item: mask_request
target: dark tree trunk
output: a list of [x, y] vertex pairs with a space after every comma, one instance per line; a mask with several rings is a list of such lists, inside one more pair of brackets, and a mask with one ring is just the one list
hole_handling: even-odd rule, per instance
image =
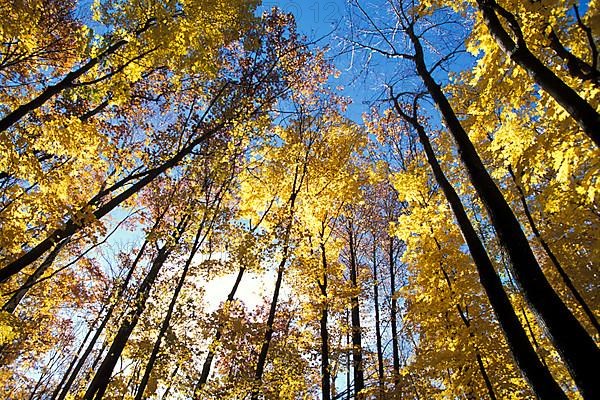
[[[289, 201], [289, 218], [284, 235], [283, 244], [282, 258], [277, 268], [277, 274], [273, 296], [271, 302], [267, 321], [267, 325], [264, 338], [258, 358], [255, 373], [255, 385], [260, 385], [263, 376], [270, 344], [274, 331], [274, 323], [278, 300], [283, 278], [283, 275], [287, 261], [289, 250], [291, 232], [293, 224], [295, 212], [295, 203], [303, 181], [307, 171], [306, 161], [302, 167], [302, 173], [300, 173], [300, 166], [296, 165]], [[251, 396], [251, 400], [258, 400], [260, 390], [256, 386], [252, 391]]]
[[[263, 376], [270, 344], [274, 331], [274, 322], [278, 300], [283, 278], [284, 267], [287, 260], [287, 256], [284, 256], [277, 269], [277, 276], [273, 295], [267, 320], [267, 326], [258, 359], [255, 375], [255, 379], [256, 385], [259, 385]], [[259, 389], [255, 388], [252, 393], [251, 398], [253, 400], [259, 400]]]
[[393, 378], [394, 386], [396, 390], [399, 388], [400, 380], [400, 361], [397, 326], [397, 301], [396, 296], [394, 296], [396, 289], [396, 278], [394, 248], [394, 238], [390, 236], [388, 253], [389, 259], [390, 286], [391, 294], [391, 305], [390, 316], [392, 335], [392, 346], [393, 372], [394, 376]]
[[[486, 25], [490, 33], [503, 52], [515, 63], [525, 70], [534, 81], [538, 85], [561, 105], [595, 144], [600, 148], [600, 116], [591, 105], [540, 61], [528, 48], [515, 16], [502, 7], [494, 0], [477, 0], [478, 7], [482, 14]], [[506, 30], [499, 19], [499, 15], [506, 19], [507, 23], [515, 37], [516, 42]]]
[[92, 58], [85, 64], [73, 71], [68, 73], [62, 80], [55, 84], [48, 87], [36, 97], [27, 103], [18, 107], [0, 120], [0, 132], [3, 132], [22, 119], [27, 114], [41, 107], [49, 100], [66, 89], [73, 87], [75, 81], [89, 71], [103, 59], [114, 53], [129, 42], [125, 40], [121, 40], [108, 47], [104, 52], [97, 56]]
[[520, 201], [531, 230], [538, 240], [564, 283], [583, 310], [590, 322], [598, 334], [600, 334], [600, 324], [592, 311], [564, 269], [556, 256], [546, 241], [542, 236], [532, 216], [527, 203], [524, 193], [510, 165], [508, 169], [510, 175], [518, 191]]
[[594, 398], [600, 396], [600, 382], [589, 365], [600, 365], [600, 351], [592, 338], [570, 311], [550, 285], [543, 273], [515, 216], [498, 188], [485, 168], [476, 150], [443, 92], [428, 71], [422, 45], [410, 26], [407, 32], [415, 50], [414, 60], [416, 69], [441, 113], [444, 121], [458, 147], [458, 152], [469, 176], [470, 180], [488, 212], [501, 244], [507, 250], [514, 276], [526, 299], [539, 316], [547, 330], [549, 336], [565, 363], [574, 380], [584, 397]]
[[[211, 366], [215, 355], [214, 344], [219, 342], [222, 336], [223, 327], [219, 326], [215, 332], [215, 336], [212, 343], [209, 347], [208, 353], [204, 362], [200, 377], [196, 385], [194, 392], [194, 398], [199, 400], [199, 392], [206, 383], [210, 374]], [[227, 302], [232, 302], [234, 299], [239, 286], [245, 271], [245, 267], [240, 267], [239, 271], [233, 286], [227, 298]]]
[[377, 355], [377, 370], [378, 376], [379, 398], [383, 398], [384, 390], [384, 381], [385, 377], [384, 375], [383, 352], [382, 339], [381, 335], [379, 301], [379, 292], [378, 288], [379, 284], [378, 280], [377, 259], [377, 247], [375, 234], [373, 236], [373, 283], [375, 318], [376, 349]]
[[[67, 369], [64, 373], [60, 381], [53, 392], [50, 400], [55, 400], [69, 377], [71, 373], [76, 366], [78, 362], [81, 358], [83, 354], [84, 349], [88, 340], [94, 331], [96, 323], [100, 320], [104, 311], [106, 304], [104, 304], [102, 308], [98, 314], [96, 318], [89, 327], [88, 331], [82, 341]], [[96, 342], [92, 339], [92, 344]]]
[[[362, 337], [360, 315], [360, 307], [358, 295], [351, 296], [351, 314], [352, 338], [353, 372], [355, 396], [358, 399], [362, 398], [360, 392], [365, 389], [363, 358], [362, 355]], [[354, 226], [350, 222], [348, 227], [349, 237], [350, 267], [350, 277], [353, 288], [358, 288], [358, 269], [356, 251], [356, 246], [354, 232]]]
[[416, 129], [437, 183], [442, 190], [456, 218], [458, 225], [467, 244], [478, 271], [480, 280], [507, 340], [509, 346], [517, 364], [532, 387], [535, 394], [541, 399], [567, 399], [565, 394], [553, 378], [547, 368], [542, 365], [523, 328], [514, 310], [491, 261], [483, 245], [469, 219], [458, 195], [444, 174], [438, 162], [426, 132], [415, 116], [410, 116], [404, 113], [396, 100], [394, 104], [397, 112]]
[[[65, 374], [64, 380], [68, 377], [63, 386], [62, 393], [55, 392], [53, 395], [52, 400], [64, 400], [71, 387], [92, 351], [96, 343], [112, 316], [118, 301], [122, 300], [123, 294], [127, 288], [136, 268], [144, 254], [146, 248], [148, 244], [148, 240], [145, 240], [139, 250], [125, 278], [118, 288], [113, 301], [108, 308], [106, 313], [100, 325], [96, 331], [92, 339], [89, 343], [86, 349], [79, 359], [75, 367], [69, 375]], [[157, 227], [164, 214], [164, 211], [154, 224], [153, 229]]]
[[329, 362], [329, 348], [328, 319], [327, 287], [328, 283], [328, 275], [327, 260], [325, 248], [325, 244], [323, 242], [323, 236], [321, 236], [321, 241], [320, 246], [323, 271], [323, 281], [317, 283], [320, 289], [321, 295], [324, 300], [323, 308], [321, 312], [320, 325], [321, 347], [321, 372], [322, 376], [321, 380], [322, 384], [322, 400], [331, 400], [331, 374]]
[[31, 275], [27, 279], [21, 286], [4, 305], [2, 310], [12, 314], [23, 298], [29, 290], [49, 268], [54, 262], [56, 258], [69, 239], [65, 238], [64, 240], [57, 244], [47, 257]]
[[170, 325], [171, 321], [179, 295], [184, 284], [191, 264], [200, 246], [206, 237], [205, 233], [202, 237], [202, 231], [204, 227], [204, 220], [197, 232], [189, 255], [185, 263], [179, 280], [174, 291], [165, 316], [160, 327], [156, 340], [154, 344], [148, 361], [144, 370], [144, 373], [136, 392], [135, 400], [142, 400], [144, 397], [144, 393], [159, 352], [162, 341]]
[[[153, 262], [150, 269], [144, 278], [138, 290], [133, 308], [123, 320], [117, 333], [109, 349], [107, 354], [99, 367], [84, 396], [84, 400], [102, 399], [112, 375], [115, 366], [122, 353], [129, 338], [145, 308], [153, 285], [162, 267], [174, 248], [165, 244], [158, 252]], [[177, 231], [174, 235], [175, 243], [179, 240], [189, 221], [189, 217], [185, 216], [177, 227]]]

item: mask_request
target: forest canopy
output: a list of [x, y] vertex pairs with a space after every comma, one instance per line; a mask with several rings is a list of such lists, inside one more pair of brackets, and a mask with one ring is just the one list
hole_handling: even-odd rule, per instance
[[[600, 13], [598, 1], [550, 0], [345, 0], [274, 6], [257, 0], [0, 0], [0, 398], [21, 400], [178, 399], [325, 399], [600, 399], [600, 68]], [[310, 19], [328, 32], [310, 34]]]

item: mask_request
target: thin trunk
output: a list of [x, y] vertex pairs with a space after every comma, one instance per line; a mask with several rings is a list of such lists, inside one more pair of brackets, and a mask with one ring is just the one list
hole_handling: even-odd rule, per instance
[[548, 244], [542, 236], [533, 218], [529, 208], [522, 188], [519, 184], [511, 166], [509, 166], [508, 169], [510, 175], [517, 189], [520, 201], [531, 230], [538, 240], [561, 278], [577, 302], [581, 307], [597, 333], [600, 334], [600, 324], [592, 311], [564, 269], [556, 256]]
[[[350, 371], [351, 367], [350, 354], [350, 335], [349, 330], [347, 330], [346, 337], [346, 348], [347, 346], [346, 355], [346, 363], [347, 367], [346, 372], [346, 400], [350, 400], [351, 396], [351, 378]], [[349, 317], [349, 313], [346, 309], [346, 327], [350, 327]]]
[[[104, 190], [89, 201], [87, 207], [92, 207], [96, 209], [93, 213], [95, 219], [99, 220], [132, 196], [164, 172], [178, 164], [184, 158], [193, 151], [194, 148], [220, 129], [223, 125], [218, 125], [213, 128], [206, 131], [164, 163], [145, 172], [138, 181], [111, 199], [103, 203], [99, 202], [107, 195], [125, 186], [131, 180], [127, 178], [122, 179], [119, 183], [113, 185], [110, 189]], [[4, 282], [37, 260], [57, 243], [79, 231], [84, 226], [70, 218], [61, 229], [60, 227], [48, 235], [49, 236], [24, 254], [8, 264], [4, 268], [0, 269], [0, 283]]]
[[[525, 297], [543, 322], [552, 341], [564, 361], [576, 384], [584, 396], [592, 398], [600, 397], [600, 382], [589, 365], [600, 365], [600, 351], [591, 337], [562, 301], [546, 279], [513, 212], [483, 164], [474, 146], [440, 87], [431, 75], [426, 66], [424, 52], [418, 37], [410, 26], [407, 31], [415, 50], [414, 60], [417, 72], [422, 79], [428, 91], [442, 114], [444, 122], [457, 144], [460, 157], [467, 170], [471, 182], [486, 208], [501, 243], [508, 253], [514, 275]], [[479, 243], [484, 252], [480, 255], [487, 257], [484, 247]]]
[[2, 307], [2, 310], [12, 314], [23, 298], [29, 290], [54, 262], [59, 253], [69, 240], [70, 239], [66, 238], [59, 243], [58, 243], [46, 258], [34, 272], [27, 279], [21, 286]]
[[394, 374], [393, 380], [395, 389], [398, 389], [400, 382], [400, 361], [398, 341], [397, 322], [397, 302], [395, 294], [396, 286], [395, 277], [396, 273], [395, 269], [394, 244], [394, 238], [390, 236], [390, 240], [388, 252], [389, 258], [389, 265], [391, 297], [391, 310], [390, 310], [392, 338], [393, 375]]
[[[223, 327], [219, 326], [216, 331], [215, 336], [209, 348], [207, 356], [203, 364], [201, 375], [194, 390], [194, 399], [200, 399], [200, 391], [206, 383], [210, 374], [211, 367], [215, 354], [215, 344], [219, 342], [222, 336]], [[231, 302], [233, 301], [245, 271], [245, 267], [240, 267], [236, 280], [227, 298], [227, 302]]]
[[[102, 399], [112, 375], [115, 366], [123, 351], [128, 340], [145, 308], [153, 285], [163, 265], [173, 250], [172, 246], [165, 244], [159, 251], [138, 290], [133, 308], [123, 320], [106, 356], [99, 367], [84, 396], [84, 400]], [[178, 225], [174, 234], [174, 239], [177, 243], [189, 221], [189, 217], [185, 216]]]
[[[123, 294], [127, 288], [135, 270], [141, 259], [145, 251], [148, 241], [145, 240], [137, 254], [132, 264], [124, 281], [120, 284], [113, 301], [110, 305], [100, 325], [96, 331], [92, 339], [89, 343], [86, 349], [79, 359], [75, 367], [69, 375], [65, 374], [64, 380], [68, 375], [68, 378], [64, 384], [59, 396], [57, 392], [52, 395], [52, 400], [64, 400], [66, 397], [72, 385], [94, 348], [96, 343], [112, 316], [117, 303], [122, 299]], [[163, 213], [160, 218], [155, 222], [154, 229], [162, 218]]]
[[192, 248], [183, 268], [180, 278], [174, 291], [166, 314], [160, 327], [158, 335], [155, 342], [147, 364], [146, 365], [143, 376], [137, 389], [135, 400], [142, 400], [148, 382], [155, 363], [156, 362], [162, 341], [170, 325], [171, 321], [179, 295], [184, 284], [191, 264], [200, 246], [206, 237], [206, 233], [202, 236], [202, 231], [204, 228], [204, 218], [196, 234]]
[[327, 258], [322, 235], [320, 244], [323, 274], [323, 281], [318, 283], [324, 304], [321, 313], [320, 324], [321, 350], [322, 400], [331, 400], [331, 374], [329, 362], [329, 337], [327, 325], [328, 325], [328, 302], [327, 295], [328, 275]]
[[[358, 295], [351, 296], [351, 313], [352, 335], [353, 374], [354, 382], [355, 396], [357, 399], [362, 397], [360, 393], [365, 387], [363, 359], [362, 354], [362, 337], [360, 315], [360, 307]], [[353, 289], [358, 288], [358, 270], [356, 254], [354, 231], [353, 223], [349, 223], [349, 240], [350, 262], [350, 277]]]
[[[274, 332], [274, 322], [279, 295], [282, 283], [285, 264], [287, 261], [287, 244], [286, 244], [283, 258], [277, 269], [277, 276], [273, 295], [270, 306], [266, 330], [259, 355], [254, 379], [256, 385], [260, 385], [264, 371], [271, 339]], [[252, 400], [259, 400], [259, 388], [255, 387], [252, 392], [251, 397]]]
[[[503, 8], [494, 0], [477, 0], [478, 7], [481, 12], [486, 25], [490, 33], [502, 51], [514, 62], [526, 71], [533, 81], [561, 105], [595, 144], [600, 148], [600, 114], [582, 97], [541, 62], [528, 48], [517, 20], [514, 15]], [[506, 30], [500, 20], [499, 15], [506, 20], [507, 24], [515, 37], [516, 42]]]
[[98, 314], [95, 320], [91, 323], [87, 332], [79, 347], [75, 353], [74, 356], [67, 369], [64, 373], [60, 381], [53, 392], [50, 400], [55, 400], [66, 382], [71, 373], [77, 364], [78, 361], [81, 357], [86, 344], [88, 340], [94, 331], [94, 328], [102, 316], [106, 304], [104, 304], [102, 308]]
[[[496, 400], [496, 396], [492, 385], [482, 360], [481, 354], [475, 343], [473, 343], [475, 350], [476, 359], [478, 367], [484, 381], [489, 396], [491, 400]], [[474, 341], [474, 334], [470, 328], [471, 326], [471, 322], [461, 305], [457, 302], [455, 305], [461, 320], [469, 332], [469, 337]], [[454, 299], [455, 293], [450, 278], [442, 264], [440, 264], [440, 268], [447, 284], [451, 295]], [[442, 250], [441, 246], [435, 237], [434, 239], [437, 247], [440, 252]]]
[[413, 126], [416, 130], [437, 183], [441, 188], [453, 212], [477, 268], [480, 280], [500, 324], [503, 330], [509, 346], [517, 364], [532, 387], [535, 394], [541, 399], [566, 399], [567, 397], [546, 368], [542, 365], [523, 328], [502, 285], [501, 281], [482, 243], [469, 219], [458, 195], [446, 177], [441, 168], [425, 131], [414, 115], [411, 117], [403, 112], [396, 100], [394, 104], [397, 112]]
[[376, 350], [377, 352], [377, 362], [378, 380], [379, 394], [378, 398], [383, 398], [385, 376], [384, 375], [383, 351], [380, 322], [379, 300], [377, 260], [377, 248], [375, 240], [375, 236], [373, 236], [373, 282], [375, 317]]
[[178, 364], [172, 373], [169, 380], [169, 385], [166, 389], [161, 398], [162, 400], [166, 400], [167, 399], [174, 382], [174, 379], [180, 367], [180, 364]]
[[[274, 332], [274, 323], [278, 300], [283, 278], [283, 275], [289, 252], [290, 239], [293, 223], [295, 211], [295, 203], [307, 170], [306, 159], [303, 165], [303, 170], [300, 176], [300, 166], [296, 165], [289, 202], [289, 220], [284, 234], [282, 258], [277, 268], [277, 274], [274, 291], [270, 306], [265, 334], [261, 349], [258, 357], [254, 380], [256, 385], [253, 389], [251, 395], [251, 400], [258, 400], [260, 390], [258, 386], [260, 385], [264, 371], [271, 339]], [[306, 157], [309, 155], [307, 151]]]

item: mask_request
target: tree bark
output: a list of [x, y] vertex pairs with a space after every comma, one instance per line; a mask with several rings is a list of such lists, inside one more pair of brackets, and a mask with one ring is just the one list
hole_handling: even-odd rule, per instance
[[[158, 252], [149, 270], [141, 284], [136, 295], [134, 307], [123, 320], [117, 333], [109, 349], [107, 354], [99, 367], [84, 396], [84, 400], [102, 399], [112, 375], [114, 368], [124, 349], [127, 342], [141, 315], [145, 309], [152, 287], [162, 267], [174, 248], [165, 244]], [[176, 243], [178, 241], [186, 227], [190, 217], [185, 216], [179, 223], [173, 235]]]
[[523, 191], [517, 180], [517, 179], [511, 166], [509, 164], [508, 171], [517, 189], [520, 201], [531, 230], [536, 237], [567, 288], [568, 288], [576, 301], [581, 307], [592, 325], [598, 334], [600, 334], [600, 324], [592, 311], [564, 269], [556, 256], [546, 241], [542, 236], [534, 220], [530, 210]]
[[[514, 62], [526, 71], [531, 78], [560, 105], [565, 109], [597, 147], [600, 147], [600, 115], [591, 105], [540, 61], [528, 48], [517, 20], [514, 15], [503, 8], [494, 0], [477, 0], [477, 4], [490, 33], [502, 51]], [[502, 25], [498, 15], [504, 17], [516, 39], [516, 42]]]
[[390, 316], [392, 335], [392, 346], [393, 372], [394, 376], [393, 379], [395, 390], [399, 389], [400, 379], [400, 359], [398, 342], [397, 321], [397, 300], [395, 295], [396, 287], [396, 278], [394, 248], [394, 241], [393, 237], [390, 237], [388, 250], [389, 262], [390, 283], [391, 295], [391, 305]]
[[58, 243], [46, 258], [26, 280], [21, 286], [2, 307], [2, 310], [12, 314], [23, 298], [29, 290], [38, 280], [54, 262], [56, 258], [69, 239], [65, 238], [59, 243]]
[[[364, 371], [362, 352], [362, 338], [360, 314], [360, 305], [358, 295], [352, 295], [351, 299], [351, 308], [352, 344], [353, 372], [355, 396], [356, 400], [364, 397], [359, 393], [365, 388]], [[358, 271], [356, 251], [356, 247], [354, 232], [354, 227], [350, 221], [348, 228], [349, 236], [350, 268], [350, 277], [353, 289], [358, 288]]]
[[551, 286], [544, 275], [514, 214], [498, 188], [485, 168], [466, 132], [444, 94], [427, 69], [424, 53], [419, 39], [411, 27], [406, 31], [415, 49], [413, 60], [418, 73], [441, 113], [444, 121], [458, 147], [458, 153], [467, 171], [470, 180], [488, 212], [501, 244], [507, 251], [515, 278], [523, 292], [524, 296], [543, 322], [552, 341], [565, 363], [574, 380], [584, 397], [594, 398], [600, 396], [600, 382], [588, 365], [600, 365], [600, 351], [592, 338], [570, 311]]
[[373, 292], [374, 298], [375, 320], [376, 349], [377, 355], [377, 371], [379, 394], [379, 398], [383, 398], [384, 392], [384, 381], [385, 377], [384, 372], [382, 339], [381, 335], [380, 318], [379, 293], [378, 286], [379, 288], [377, 262], [377, 244], [375, 235], [373, 235]]
[[507, 340], [510, 349], [517, 364], [538, 398], [547, 400], [554, 399], [567, 399], [565, 394], [553, 378], [547, 368], [542, 365], [523, 328], [502, 285], [501, 281], [482, 243], [469, 219], [458, 195], [446, 177], [438, 162], [428, 137], [423, 127], [418, 121], [415, 115], [411, 117], [404, 112], [395, 99], [394, 105], [397, 112], [415, 128], [425, 152], [436, 181], [442, 190], [453, 212], [477, 268], [480, 280]]
[[322, 384], [322, 400], [331, 400], [331, 374], [329, 362], [330, 353], [329, 350], [328, 318], [328, 305], [327, 300], [328, 276], [327, 259], [326, 255], [325, 244], [323, 241], [323, 236], [321, 236], [321, 241], [320, 245], [322, 266], [323, 270], [323, 281], [318, 283], [324, 304], [321, 312], [320, 325], [321, 347], [321, 372], [322, 376], [321, 380]]
[[206, 238], [206, 234], [201, 238], [203, 226], [201, 226], [197, 231], [192, 248], [183, 268], [182, 272], [172, 296], [167, 312], [163, 320], [146, 366], [135, 396], [135, 400], [142, 400], [144, 397], [144, 393], [159, 352], [162, 341], [170, 325], [171, 321], [179, 295], [184, 284], [192, 261], [204, 239]]

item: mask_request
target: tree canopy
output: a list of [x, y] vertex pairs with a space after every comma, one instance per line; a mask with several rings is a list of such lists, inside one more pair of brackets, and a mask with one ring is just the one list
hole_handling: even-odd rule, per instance
[[[95, 0], [0, 0], [0, 397], [19, 400], [112, 399], [416, 399], [600, 399], [600, 274], [600, 54], [599, 1], [429, 0], [353, 0], [288, 9], [246, 0]], [[335, 26], [321, 38], [308, 36], [307, 13], [320, 24], [330, 6], [336, 10]]]

